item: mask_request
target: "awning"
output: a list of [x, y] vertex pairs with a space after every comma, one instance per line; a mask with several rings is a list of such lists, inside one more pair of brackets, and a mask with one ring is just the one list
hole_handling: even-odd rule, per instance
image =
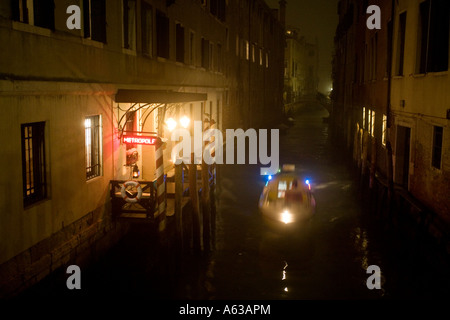
[[195, 93], [177, 92], [169, 91], [147, 90], [121, 89], [119, 89], [115, 96], [115, 102], [122, 103], [178, 103], [198, 101], [207, 101], [207, 93]]

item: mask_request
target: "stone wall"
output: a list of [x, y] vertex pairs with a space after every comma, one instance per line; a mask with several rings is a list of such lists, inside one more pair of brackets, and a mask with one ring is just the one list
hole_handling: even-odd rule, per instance
[[12, 297], [16, 295], [45, 278], [46, 276], [60, 268], [66, 268], [70, 265], [75, 264], [82, 268], [99, 258], [113, 245], [119, 241], [128, 229], [128, 225], [121, 222], [112, 221], [109, 206], [105, 206], [88, 213], [80, 219], [65, 227], [51, 236], [43, 240], [4, 263], [0, 267], [0, 273], [2, 276], [0, 279], [0, 298], [5, 298]]

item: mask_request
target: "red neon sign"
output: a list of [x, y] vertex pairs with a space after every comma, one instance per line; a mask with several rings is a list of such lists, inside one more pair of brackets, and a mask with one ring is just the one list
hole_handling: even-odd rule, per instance
[[156, 141], [157, 141], [157, 137], [149, 136], [135, 136], [125, 135], [127, 136], [123, 136], [123, 142], [127, 144], [134, 144], [151, 145], [155, 145]]

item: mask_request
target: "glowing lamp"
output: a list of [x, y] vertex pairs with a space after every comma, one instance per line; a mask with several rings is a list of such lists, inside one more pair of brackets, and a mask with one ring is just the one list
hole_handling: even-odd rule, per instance
[[133, 169], [132, 174], [133, 178], [139, 178], [140, 174], [140, 172], [138, 167], [136, 164], [133, 167]]
[[177, 122], [172, 118], [168, 118], [165, 122], [169, 131], [173, 131], [176, 127], [177, 126]]
[[190, 120], [187, 116], [184, 116], [180, 118], [180, 123], [183, 128], [187, 128], [189, 126]]

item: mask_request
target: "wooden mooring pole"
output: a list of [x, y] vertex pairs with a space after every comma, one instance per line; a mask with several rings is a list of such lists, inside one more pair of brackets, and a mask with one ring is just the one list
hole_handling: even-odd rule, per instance
[[[211, 248], [210, 244], [211, 226], [210, 196], [210, 186], [209, 177], [210, 175], [209, 170], [210, 166], [206, 163], [203, 157], [202, 164], [202, 168], [201, 172], [202, 180], [202, 190], [201, 194], [202, 196], [201, 200], [202, 206], [203, 230], [203, 247], [205, 252], [209, 252]], [[202, 118], [206, 115], [208, 118], [203, 119], [204, 127], [204, 132], [210, 129], [211, 125], [211, 113], [207, 114], [205, 113], [205, 109], [206, 108], [202, 107]], [[204, 151], [209, 143], [209, 142], [206, 142], [204, 146]]]
[[183, 235], [182, 216], [182, 212], [183, 190], [184, 183], [183, 174], [183, 169], [182, 164], [176, 164], [175, 167], [175, 209], [174, 207], [175, 214], [175, 218], [176, 240], [177, 250], [182, 251], [183, 247]]

